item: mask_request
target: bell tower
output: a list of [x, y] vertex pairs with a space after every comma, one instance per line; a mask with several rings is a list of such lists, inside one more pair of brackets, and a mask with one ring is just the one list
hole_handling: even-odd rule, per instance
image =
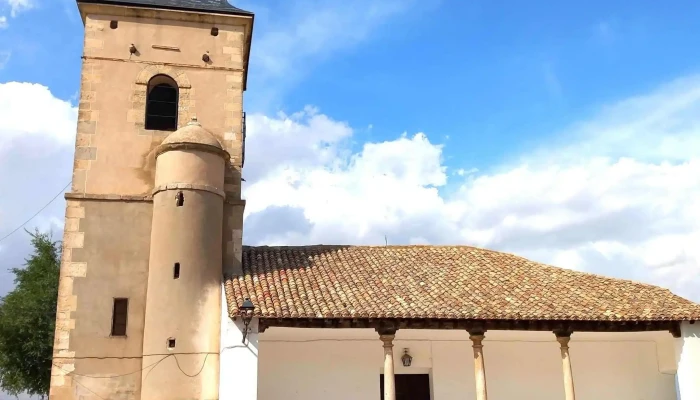
[[241, 171], [244, 159], [245, 123], [243, 108], [254, 14], [234, 7], [226, 0], [76, 0], [85, 27], [79, 109], [71, 191], [65, 195], [67, 203], [50, 394], [50, 399], [217, 399], [219, 383], [219, 340], [221, 316], [221, 284], [223, 274], [241, 270], [243, 202], [241, 198]]

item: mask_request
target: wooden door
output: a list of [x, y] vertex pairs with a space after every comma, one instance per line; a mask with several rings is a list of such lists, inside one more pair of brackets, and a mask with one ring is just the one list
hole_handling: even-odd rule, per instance
[[[395, 378], [396, 400], [430, 400], [430, 387], [429, 374], [396, 374]], [[380, 374], [380, 399], [384, 400], [384, 375]]]

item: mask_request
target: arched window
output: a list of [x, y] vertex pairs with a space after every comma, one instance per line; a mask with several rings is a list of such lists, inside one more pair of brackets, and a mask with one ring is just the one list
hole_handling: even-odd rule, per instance
[[178, 113], [178, 86], [174, 79], [166, 75], [156, 75], [148, 82], [147, 95], [145, 125], [145, 129], [150, 130], [156, 130], [173, 131], [177, 129]]

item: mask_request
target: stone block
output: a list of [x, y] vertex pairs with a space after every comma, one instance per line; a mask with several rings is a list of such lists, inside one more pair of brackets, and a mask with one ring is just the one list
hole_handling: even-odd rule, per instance
[[91, 121], [92, 116], [91, 115], [91, 111], [89, 110], [79, 110], [78, 115], [78, 120], [79, 122], [84, 121]]
[[76, 277], [85, 277], [86, 275], [87, 263], [73, 262], [75, 263], [72, 263], [68, 264], [67, 269], [67, 273], [66, 271], [67, 276]]
[[82, 82], [99, 83], [101, 82], [101, 74], [95, 72], [91, 72], [83, 71], [81, 78]]
[[85, 192], [86, 184], [86, 176], [87, 178], [86, 170], [74, 170], [73, 174], [72, 183], [72, 192]]
[[61, 358], [71, 358], [75, 357], [75, 351], [61, 350], [59, 350], [56, 355]]
[[77, 132], [80, 134], [94, 134], [96, 130], [96, 122], [94, 121], [79, 121], [77, 127]]
[[79, 170], [89, 170], [91, 161], [89, 160], [74, 160], [74, 169]]
[[72, 252], [70, 248], [65, 248], [65, 243], [63, 246], [61, 257], [61, 262], [63, 263], [70, 262], [72, 259]]
[[96, 98], [96, 92], [94, 91], [81, 91], [80, 97], [80, 101], [83, 102], [90, 102], [95, 100]]
[[104, 29], [104, 23], [100, 21], [92, 20], [87, 20], [85, 24], [85, 30], [88, 31], [103, 31]]
[[81, 160], [96, 160], [97, 148], [95, 147], [76, 147], [75, 156], [76, 159]]
[[77, 218], [66, 217], [65, 222], [64, 228], [64, 232], [75, 232], [79, 231], [79, 224], [80, 220], [81, 219]]
[[78, 133], [76, 137], [76, 146], [79, 147], [88, 147], [90, 144], [91, 139], [92, 135], [90, 135]]
[[67, 247], [74, 248], [82, 248], [84, 244], [84, 233], [80, 232], [67, 232], [64, 239]]
[[85, 218], [85, 208], [80, 206], [79, 204], [75, 206], [68, 206], [66, 209], [66, 217], [69, 218]]
[[70, 346], [69, 347], [69, 343], [70, 335], [68, 331], [57, 331], [55, 335], [54, 346], [54, 350], [68, 350]]

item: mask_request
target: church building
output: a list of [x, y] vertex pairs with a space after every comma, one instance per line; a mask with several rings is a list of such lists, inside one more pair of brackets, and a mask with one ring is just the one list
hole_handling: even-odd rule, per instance
[[68, 191], [50, 393], [50, 400], [323, 400], [513, 400], [700, 400], [700, 306], [659, 287], [547, 266], [514, 255], [466, 246], [376, 246], [316, 245], [289, 247], [243, 246], [245, 201], [241, 195], [242, 172], [245, 168], [246, 119], [243, 106], [253, 34], [254, 15], [223, 0], [76, 0], [85, 29], [72, 187]]

